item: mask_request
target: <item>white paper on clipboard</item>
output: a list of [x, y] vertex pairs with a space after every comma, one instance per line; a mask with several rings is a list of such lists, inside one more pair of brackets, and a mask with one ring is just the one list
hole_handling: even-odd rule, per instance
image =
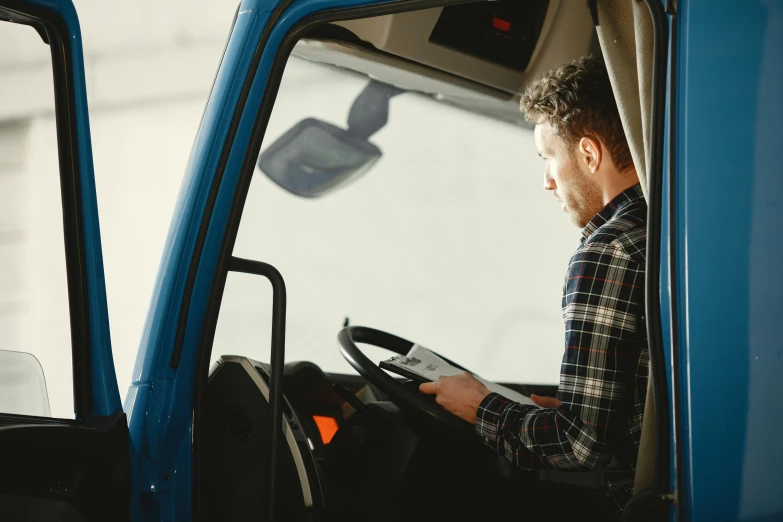
[[[435, 381], [442, 377], [447, 377], [461, 374], [465, 371], [455, 367], [428, 349], [415, 343], [406, 356], [399, 355], [385, 361], [386, 363], [399, 368], [404, 372], [412, 372], [429, 381]], [[536, 406], [530, 398], [512, 389], [484, 379], [474, 374], [476, 378], [484, 384], [490, 391], [495, 392], [515, 402], [522, 404]]]

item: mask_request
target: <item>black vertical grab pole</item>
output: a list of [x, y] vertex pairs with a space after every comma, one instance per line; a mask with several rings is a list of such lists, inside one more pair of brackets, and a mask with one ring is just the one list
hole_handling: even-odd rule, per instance
[[275, 518], [276, 506], [276, 492], [282, 432], [282, 401], [283, 395], [282, 388], [285, 354], [286, 299], [286, 288], [282, 275], [274, 266], [261, 262], [232, 257], [229, 263], [228, 271], [260, 275], [265, 277], [270, 281], [273, 291], [273, 308], [270, 363], [271, 368], [269, 382], [270, 393], [269, 398], [271, 417], [270, 428], [269, 489], [268, 522], [273, 522]]
[[657, 423], [655, 480], [659, 493], [665, 492], [668, 486], [669, 466], [669, 443], [668, 403], [668, 398], [665, 375], [666, 362], [663, 350], [663, 337], [660, 304], [661, 276], [661, 246], [662, 188], [666, 105], [668, 26], [665, 11], [660, 0], [645, 0], [650, 13], [654, 38], [652, 71], [650, 149], [647, 161], [648, 187], [648, 232], [646, 248], [647, 266], [646, 275], [646, 317], [653, 383], [653, 400]]

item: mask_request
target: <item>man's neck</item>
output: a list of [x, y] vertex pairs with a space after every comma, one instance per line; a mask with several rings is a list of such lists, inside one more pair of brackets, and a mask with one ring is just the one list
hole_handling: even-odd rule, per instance
[[631, 169], [622, 173], [615, 172], [606, 177], [606, 183], [603, 184], [602, 191], [603, 205], [606, 205], [621, 193], [635, 185], [641, 183], [635, 169]]

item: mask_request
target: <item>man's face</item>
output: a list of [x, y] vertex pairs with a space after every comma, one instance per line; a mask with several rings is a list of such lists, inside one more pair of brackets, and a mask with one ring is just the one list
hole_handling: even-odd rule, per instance
[[556, 199], [561, 202], [563, 211], [568, 213], [574, 223], [582, 229], [603, 207], [601, 191], [595, 176], [580, 159], [577, 146], [568, 144], [560, 137], [555, 135], [550, 124], [546, 123], [540, 123], [535, 126], [535, 140], [538, 153], [545, 161], [545, 179], [544, 188], [553, 192]]

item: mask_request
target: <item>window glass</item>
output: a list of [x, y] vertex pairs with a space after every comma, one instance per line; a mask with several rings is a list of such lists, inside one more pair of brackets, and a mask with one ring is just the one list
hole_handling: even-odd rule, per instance
[[[309, 360], [332, 372], [353, 373], [338, 351], [336, 336], [345, 322], [388, 331], [439, 352], [484, 377], [510, 382], [557, 383], [563, 350], [561, 302], [564, 273], [579, 236], [550, 193], [543, 191], [543, 163], [537, 155], [531, 129], [441, 103], [429, 96], [409, 91], [391, 97], [387, 124], [368, 139], [371, 145], [346, 133], [349, 109], [370, 80], [347, 71], [295, 58], [289, 59], [261, 151], [261, 162], [266, 174], [257, 169], [251, 184], [233, 255], [272, 263], [284, 275], [288, 290], [287, 360]], [[271, 323], [271, 289], [238, 282], [238, 276], [230, 275], [222, 303], [213, 356], [232, 353], [268, 361]], [[317, 176], [349, 182], [318, 197], [298, 197], [325, 180]], [[370, 354], [376, 361], [389, 355], [379, 352]], [[320, 158], [319, 170], [312, 167], [314, 157]]]
[[[0, 394], [7, 395], [0, 405], [0, 412], [47, 416], [40, 400], [20, 401], [8, 399], [13, 394], [19, 398], [21, 388], [48, 392], [49, 414], [54, 417], [74, 418], [72, 358], [62, 210], [51, 55], [49, 47], [32, 27], [0, 21], [0, 90], [3, 94], [0, 100], [0, 348], [5, 364], [0, 363]], [[41, 387], [40, 368], [45, 376], [45, 387]], [[10, 353], [27, 353], [31, 356], [7, 355]]]

